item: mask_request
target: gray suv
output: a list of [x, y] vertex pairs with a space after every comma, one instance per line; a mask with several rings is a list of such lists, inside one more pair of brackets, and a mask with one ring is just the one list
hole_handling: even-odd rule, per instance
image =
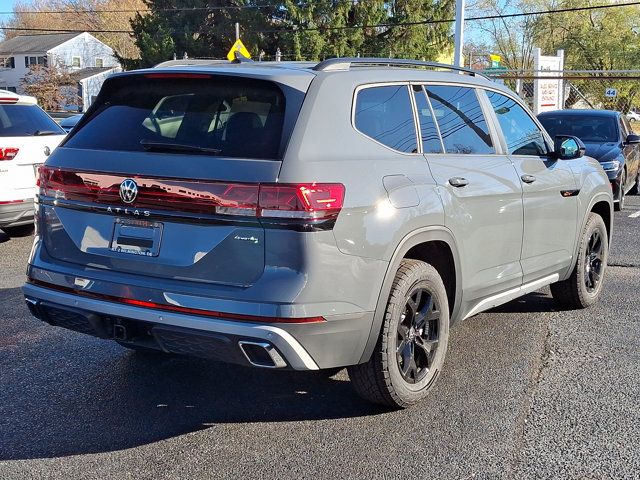
[[405, 408], [426, 396], [442, 370], [452, 324], [550, 284], [554, 299], [567, 308], [583, 308], [596, 301], [602, 289], [612, 225], [612, 195], [607, 177], [598, 162], [584, 156], [584, 146], [574, 136], [551, 139], [513, 92], [471, 71], [422, 62], [381, 59], [331, 59], [318, 64], [179, 61], [169, 66], [114, 75], [107, 80], [94, 104], [40, 171], [36, 238], [23, 291], [32, 314], [48, 323], [117, 342], [130, 349], [194, 355], [243, 365], [277, 369], [314, 370], [330, 375], [345, 366], [358, 393], [372, 402]]

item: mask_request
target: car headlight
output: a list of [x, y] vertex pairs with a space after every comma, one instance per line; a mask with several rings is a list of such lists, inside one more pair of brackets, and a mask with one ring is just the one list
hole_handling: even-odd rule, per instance
[[612, 160], [614, 161], [602, 162], [601, 164], [604, 170], [607, 171], [617, 171], [619, 168], [621, 163], [617, 160]]

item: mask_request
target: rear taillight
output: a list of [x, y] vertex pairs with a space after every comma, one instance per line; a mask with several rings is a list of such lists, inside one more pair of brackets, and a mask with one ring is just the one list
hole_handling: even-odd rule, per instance
[[64, 170], [43, 166], [40, 170], [38, 181], [41, 195], [54, 198], [112, 205], [122, 208], [130, 208], [184, 212], [202, 214], [235, 215], [268, 218], [279, 218], [319, 220], [337, 217], [343, 205], [345, 190], [343, 184], [331, 183], [277, 184], [252, 184], [194, 181], [145, 177], [133, 177], [137, 187], [137, 195], [131, 203], [124, 203], [120, 196], [120, 184], [129, 177], [124, 176]]
[[0, 161], [8, 160], [12, 160], [17, 154], [19, 150], [18, 148], [6, 147], [2, 148], [1, 146], [0, 148]]
[[343, 206], [345, 188], [342, 184], [330, 184], [312, 183], [310, 184], [287, 184], [261, 185], [259, 198], [260, 216], [265, 217], [308, 218], [324, 218], [337, 215]]

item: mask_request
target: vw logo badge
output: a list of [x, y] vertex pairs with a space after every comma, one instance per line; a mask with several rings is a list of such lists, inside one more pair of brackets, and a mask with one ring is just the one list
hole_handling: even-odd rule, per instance
[[120, 184], [119, 194], [123, 202], [128, 204], [132, 203], [136, 199], [138, 192], [138, 187], [135, 181], [131, 179], [126, 179]]

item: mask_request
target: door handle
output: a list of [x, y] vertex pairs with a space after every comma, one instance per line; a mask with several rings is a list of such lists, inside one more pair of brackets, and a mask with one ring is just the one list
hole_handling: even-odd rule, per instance
[[459, 188], [459, 187], [463, 187], [469, 184], [469, 182], [466, 178], [460, 177], [451, 177], [448, 182], [451, 186]]
[[525, 174], [521, 176], [521, 180], [525, 183], [529, 183], [528, 184], [535, 182], [536, 178], [536, 177], [532, 175]]

